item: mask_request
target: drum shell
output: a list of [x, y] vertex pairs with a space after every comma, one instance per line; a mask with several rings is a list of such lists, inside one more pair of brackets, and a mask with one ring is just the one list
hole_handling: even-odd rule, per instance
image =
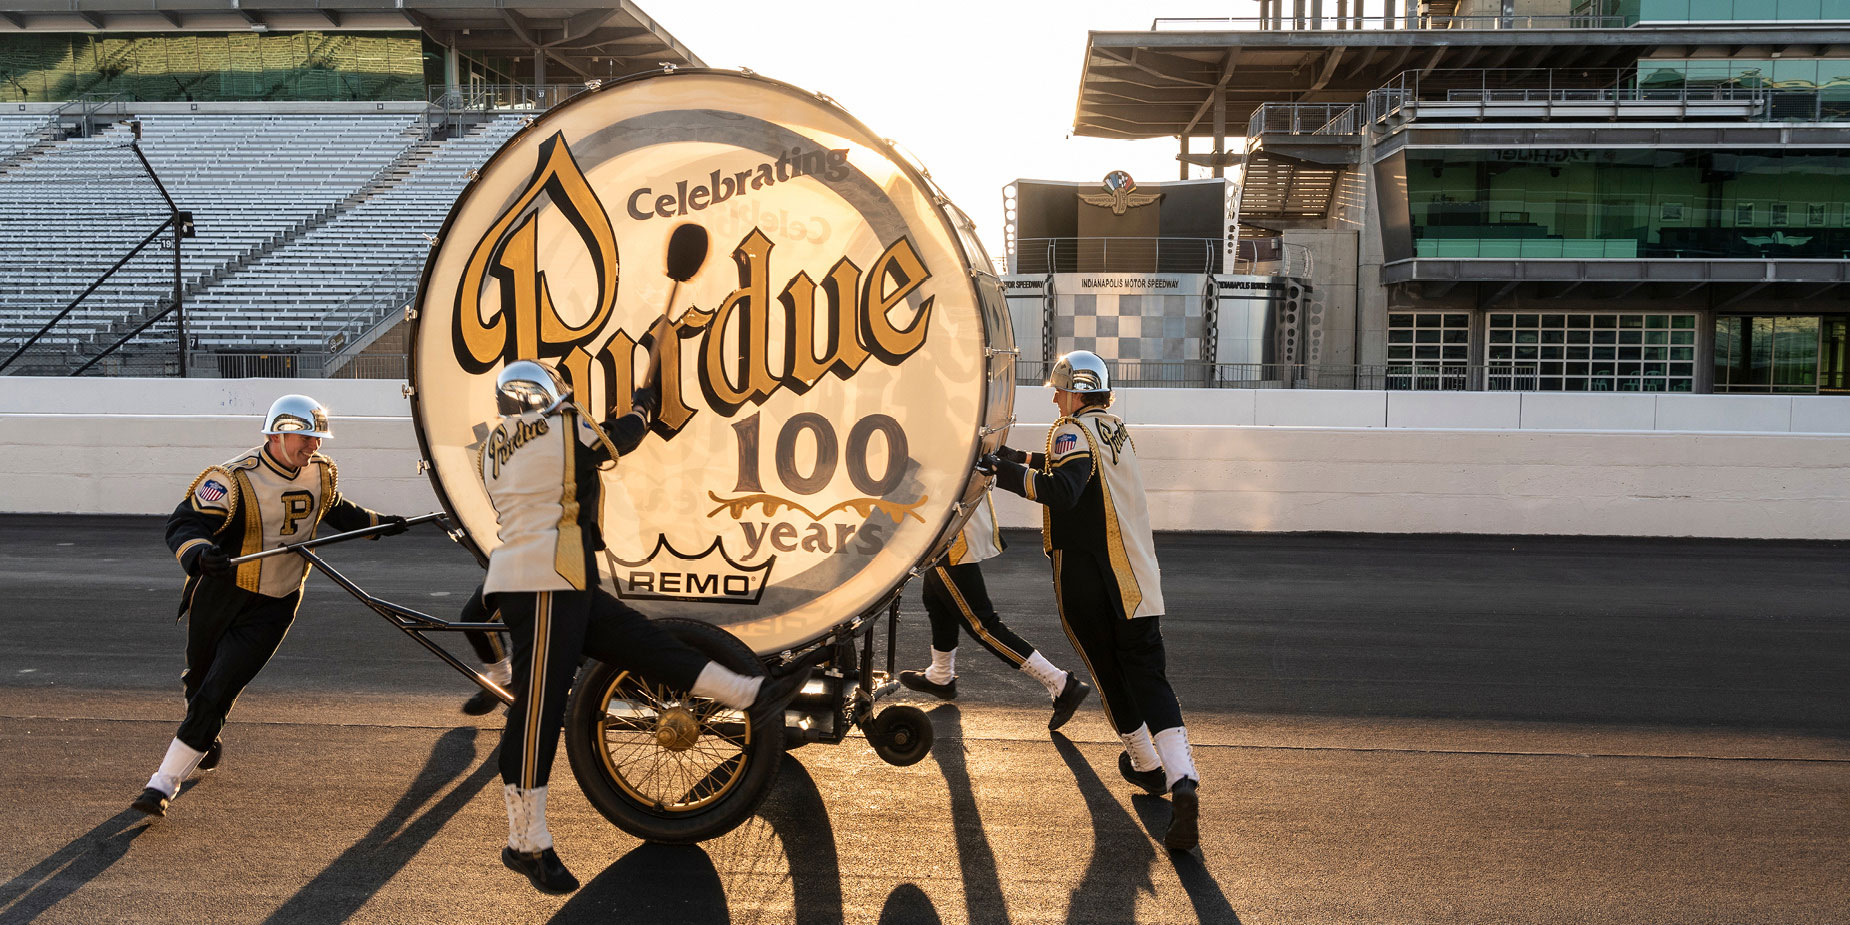
[[[802, 644], [883, 603], [897, 587], [947, 548], [987, 481], [972, 475], [974, 458], [1000, 445], [1012, 420], [1014, 345], [1002, 292], [970, 224], [914, 166], [829, 101], [754, 75], [685, 70], [608, 84], [575, 97], [519, 132], [481, 170], [453, 207], [421, 280], [411, 347], [414, 419], [435, 490], [480, 557], [497, 546], [494, 517], [476, 469], [484, 433], [493, 423], [491, 380], [500, 365], [533, 349], [573, 377], [577, 401], [594, 414], [627, 408], [630, 389], [646, 376], [652, 330], [682, 349], [662, 366], [691, 415], [675, 431], [663, 422], [604, 479], [602, 583], [644, 613], [690, 617], [726, 626], [762, 654]], [[744, 192], [782, 143], [804, 157], [844, 150], [846, 175], [805, 184], [793, 177]], [[669, 229], [689, 220], [710, 228], [712, 250], [696, 276], [677, 287], [662, 271]], [[819, 376], [798, 375], [793, 359], [805, 287], [810, 281], [811, 360], [833, 359], [838, 367]], [[731, 305], [731, 324], [708, 320], [706, 331], [663, 327], [663, 311], [682, 321]], [[906, 283], [909, 270], [926, 278], [880, 319], [873, 307]], [[551, 303], [557, 316], [525, 323], [536, 335], [523, 342], [517, 309]], [[784, 335], [786, 349], [755, 357], [745, 330], [755, 320], [766, 343]], [[844, 260], [861, 272], [860, 314], [846, 322], [841, 306], [854, 300]], [[727, 406], [756, 371], [770, 392]], [[496, 322], [505, 323], [505, 347], [474, 355], [468, 342], [492, 343]], [[916, 349], [895, 333], [928, 311]], [[530, 237], [532, 280], [520, 279], [522, 234]], [[606, 293], [598, 248], [617, 270]], [[896, 435], [908, 451], [893, 479]], [[853, 370], [856, 344], [875, 348]], [[545, 327], [581, 332], [548, 341]], [[769, 266], [754, 289], [752, 260]], [[732, 185], [724, 210], [710, 199]], [[859, 323], [846, 350], [838, 336]], [[706, 186], [708, 209], [691, 209]]]

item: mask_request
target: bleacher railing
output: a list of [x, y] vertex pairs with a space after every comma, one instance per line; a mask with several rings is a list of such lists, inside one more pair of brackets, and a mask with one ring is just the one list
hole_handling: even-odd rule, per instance
[[325, 315], [329, 319], [350, 318], [348, 322], [327, 338], [327, 349], [330, 362], [338, 367], [362, 348], [365, 336], [403, 311], [416, 289], [428, 253], [415, 252], [382, 270], [364, 283], [361, 289]]
[[1728, 117], [1760, 121], [1802, 121], [1841, 117], [1844, 100], [1817, 90], [1776, 89], [1754, 79], [1709, 86], [1637, 87], [1635, 69], [1438, 69], [1405, 71], [1365, 97], [1363, 119], [1372, 124], [1420, 103], [1532, 104], [1612, 104], [1614, 117], [1625, 115], [1624, 104], [1657, 104], [1639, 115], [1659, 119], [1663, 104], [1682, 105], [1695, 115], [1713, 115], [1720, 106]]
[[335, 355], [326, 352], [197, 350], [192, 353], [192, 363], [198, 374], [223, 378], [315, 378], [403, 379], [408, 377], [408, 357], [401, 354], [362, 354], [341, 360], [338, 369], [328, 371]]
[[1274, 0], [1274, 8], [1282, 10], [1279, 15], [1256, 17], [1165, 17], [1153, 19], [1151, 31], [1342, 31], [1392, 29], [1444, 30], [1504, 30], [1617, 29], [1626, 27], [1625, 16], [1575, 13], [1526, 15], [1502, 14], [1451, 16], [1420, 14], [1363, 16], [1359, 11], [1342, 15], [1284, 14], [1280, 3]]
[[587, 89], [587, 83], [530, 85], [518, 84], [483, 84], [459, 85], [453, 88], [442, 85], [431, 85], [428, 89], [427, 101], [450, 112], [484, 111], [541, 111], [557, 105]]
[[1358, 135], [1361, 129], [1358, 106], [1348, 103], [1264, 103], [1257, 108], [1249, 120], [1246, 137], [1255, 138], [1268, 134], [1347, 136]]
[[1227, 271], [1234, 274], [1280, 276], [1308, 279], [1313, 275], [1313, 253], [1306, 245], [1287, 243], [1278, 238], [1254, 238], [1239, 240], [1236, 244], [1235, 257]]
[[[1113, 387], [1138, 388], [1161, 387], [1204, 388], [1422, 391], [1532, 391], [1538, 386], [1537, 366], [1527, 364], [1503, 364], [1484, 366], [1431, 362], [1415, 362], [1360, 365], [1327, 365], [1272, 363], [1214, 363], [1192, 360], [1118, 360], [1105, 360]], [[1022, 359], [1015, 364], [1017, 385], [1038, 386], [1045, 382], [1049, 364], [1037, 359]]]

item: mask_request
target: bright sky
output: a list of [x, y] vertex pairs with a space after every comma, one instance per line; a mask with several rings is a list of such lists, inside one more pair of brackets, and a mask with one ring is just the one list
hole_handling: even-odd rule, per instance
[[912, 153], [958, 206], [973, 218], [992, 259], [1002, 256], [1001, 187], [1017, 178], [1089, 180], [1120, 168], [1147, 182], [1177, 179], [1176, 140], [1131, 141], [1070, 137], [1087, 31], [1148, 30], [1154, 18], [1257, 16], [1253, 0], [988, 0], [939, 0], [923, 3], [879, 3], [868, 0], [822, 0], [768, 5], [761, 0], [705, 0], [699, 3], [641, 0], [640, 7], [711, 67], [748, 67], [759, 74], [829, 95], [854, 116]]

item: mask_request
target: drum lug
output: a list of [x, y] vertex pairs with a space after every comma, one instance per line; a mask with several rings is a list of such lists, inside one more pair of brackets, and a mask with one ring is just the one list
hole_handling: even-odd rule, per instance
[[472, 182], [476, 180], [480, 177], [480, 171], [476, 168], [470, 168], [465, 171], [463, 175], [466, 180]]
[[406, 399], [413, 397], [416, 393], [415, 387], [407, 383], [401, 387], [401, 392]]
[[1006, 355], [1019, 358], [1021, 350], [1017, 347], [1009, 348], [1001, 348], [989, 347], [985, 349], [986, 356], [991, 357]]
[[404, 318], [407, 322], [416, 320], [418, 316], [418, 312], [414, 305], [407, 303], [404, 307]]
[[424, 475], [429, 471], [430, 467], [428, 460], [422, 459], [418, 459], [415, 463], [415, 472], [419, 475]]
[[601, 88], [603, 81], [600, 79], [593, 78], [585, 81], [584, 86], [587, 91], [595, 91]]
[[671, 74], [675, 73], [679, 66], [671, 62], [659, 62], [658, 64], [664, 74]]

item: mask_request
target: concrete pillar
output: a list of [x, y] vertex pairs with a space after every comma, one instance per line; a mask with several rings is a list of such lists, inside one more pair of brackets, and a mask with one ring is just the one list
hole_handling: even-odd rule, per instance
[[1395, 13], [1395, 0], [1384, 0], [1382, 15], [1383, 28], [1388, 29], [1392, 29], [1397, 28], [1397, 17]]
[[445, 93], [447, 97], [454, 99], [459, 95], [460, 73], [459, 53], [453, 44], [445, 47], [444, 64]]
[[1310, 19], [1312, 29], [1323, 29], [1324, 25], [1323, 0], [1311, 0]]
[[534, 84], [536, 91], [542, 93], [546, 82], [546, 53], [544, 49], [534, 48]]
[[1189, 167], [1188, 156], [1190, 152], [1190, 137], [1186, 129], [1179, 137], [1179, 180], [1189, 180]]
[[1293, 0], [1293, 28], [1297, 30], [1304, 30], [1306, 23], [1306, 7], [1305, 0]]

